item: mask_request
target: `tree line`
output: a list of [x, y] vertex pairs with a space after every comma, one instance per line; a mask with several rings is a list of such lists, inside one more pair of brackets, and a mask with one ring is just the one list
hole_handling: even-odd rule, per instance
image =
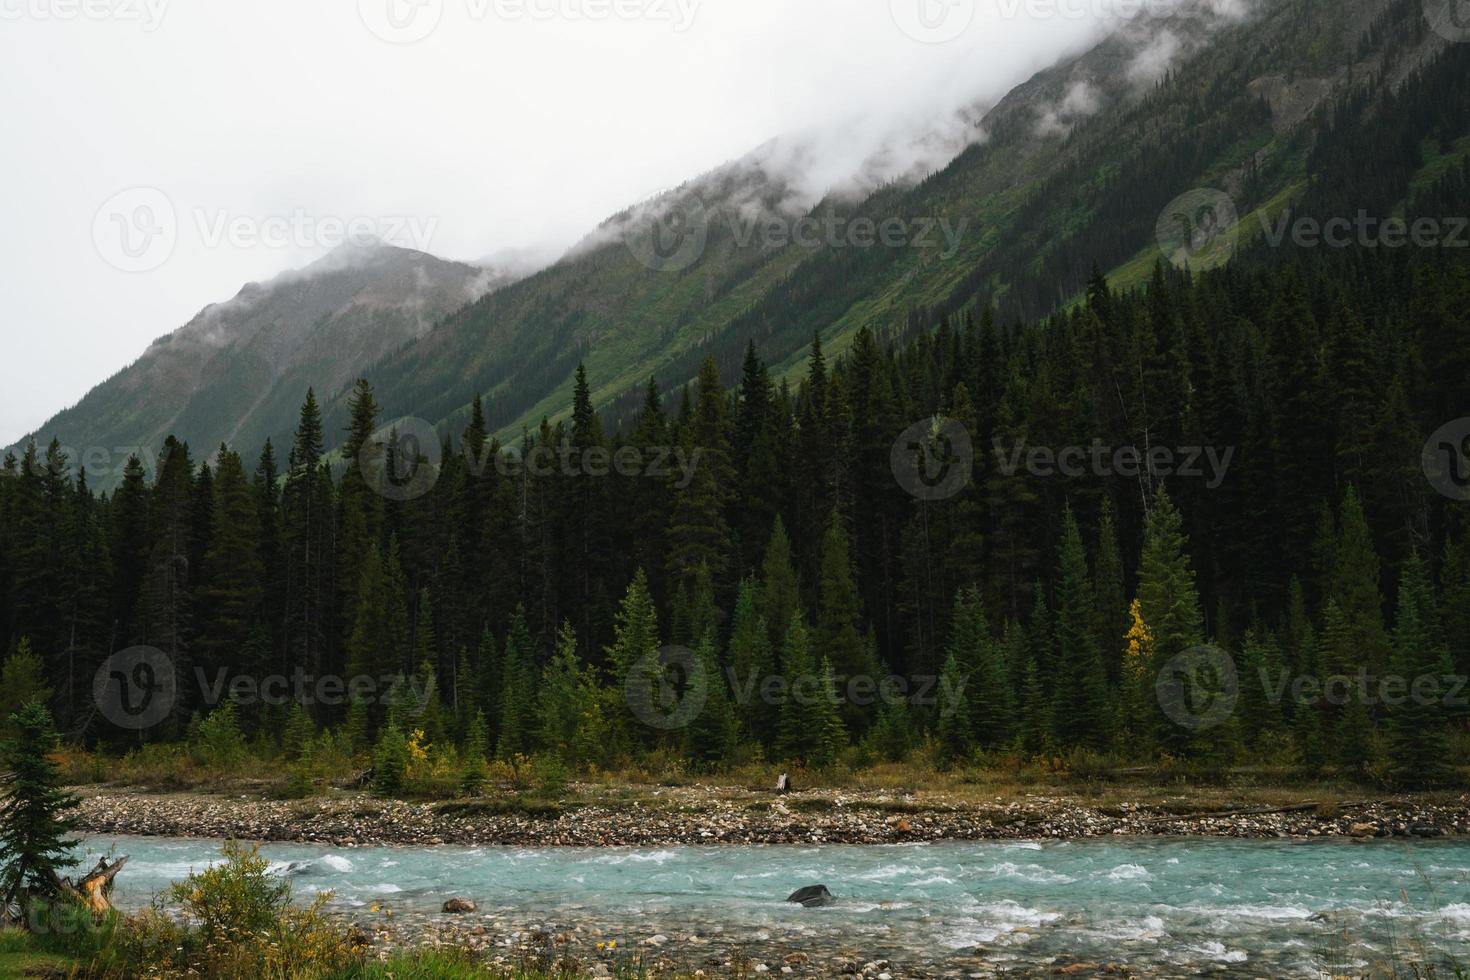
[[[2, 697], [19, 705], [26, 691], [45, 691], [64, 731], [112, 745], [178, 737], [210, 705], [196, 675], [399, 675], [432, 692], [444, 737], [481, 739], [491, 754], [557, 750], [599, 764], [660, 748], [711, 763], [739, 756], [834, 761], [849, 749], [898, 758], [922, 742], [953, 758], [988, 748], [1061, 753], [1077, 747], [1224, 759], [1259, 748], [1314, 762], [1436, 780], [1464, 736], [1464, 712], [1448, 699], [1332, 704], [1289, 685], [1269, 695], [1262, 677], [1441, 676], [1470, 673], [1470, 575], [1464, 503], [1438, 491], [1419, 468], [1426, 437], [1467, 409], [1470, 275], [1456, 255], [1358, 252], [1265, 265], [1240, 264], [1193, 278], [1158, 265], [1147, 288], [1119, 293], [1095, 274], [1084, 299], [1043, 321], [1001, 325], [987, 307], [896, 344], [860, 331], [836, 359], [815, 339], [803, 369], [776, 378], [751, 343], [739, 379], [726, 380], [709, 360], [691, 384], [665, 393], [651, 383], [633, 425], [608, 434], [580, 368], [570, 412], [505, 447], [487, 432], [478, 398], [465, 431], [445, 434], [431, 487], [421, 497], [381, 492], [357, 460], [383, 443], [384, 416], [366, 379], [355, 384], [350, 425], [331, 454], [314, 393], [308, 392], [285, 460], [269, 442], [249, 462], [227, 445], [198, 460], [189, 446], [167, 439], [152, 475], [133, 457], [115, 494], [96, 495], [55, 444], [4, 460], [0, 489], [0, 618], [9, 647]], [[94, 674], [109, 655], [139, 644], [163, 651], [182, 680], [166, 723], [138, 734], [114, 728], [93, 706]], [[639, 723], [626, 706], [627, 673], [664, 644], [687, 648], [717, 681], [693, 725], [672, 735]], [[1239, 705], [1227, 724], [1202, 732], [1176, 722], [1154, 696], [1158, 670], [1206, 641], [1230, 653], [1240, 676]], [[1220, 481], [1142, 473], [1041, 474], [1014, 464], [1014, 446], [1153, 449], [1230, 449]], [[828, 703], [849, 677], [945, 677], [965, 695], [946, 705]], [[921, 421], [936, 435], [955, 421], [972, 440], [964, 459], [950, 438], [922, 436], [918, 473], [967, 466], [970, 479], [942, 499], [896, 479], [895, 443]], [[407, 723], [382, 699], [304, 706], [312, 726], [345, 728], [362, 746]], [[750, 673], [817, 677], [819, 697], [772, 705], [731, 685]], [[543, 446], [574, 465], [502, 467], [485, 461]], [[279, 732], [286, 709], [241, 706], [245, 726]], [[677, 449], [698, 464], [678, 478], [650, 464]], [[583, 465], [619, 452], [648, 464], [628, 473]]]

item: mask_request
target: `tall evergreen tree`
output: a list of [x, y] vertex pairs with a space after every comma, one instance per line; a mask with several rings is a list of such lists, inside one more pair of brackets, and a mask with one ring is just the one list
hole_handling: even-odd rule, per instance
[[7, 719], [16, 735], [5, 747], [3, 762], [11, 777], [0, 805], [0, 894], [6, 907], [23, 897], [44, 899], [59, 896], [60, 890], [59, 871], [74, 863], [70, 833], [75, 826], [73, 812], [80, 801], [62, 789], [61, 774], [50, 756], [58, 741], [49, 712], [39, 702], [33, 700]]

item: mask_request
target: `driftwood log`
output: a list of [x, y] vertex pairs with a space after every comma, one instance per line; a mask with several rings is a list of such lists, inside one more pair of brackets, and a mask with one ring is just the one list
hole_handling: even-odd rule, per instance
[[74, 882], [69, 878], [61, 878], [58, 884], [61, 893], [84, 905], [97, 916], [112, 910], [110, 896], [114, 883], [114, 878], [129, 860], [128, 856], [123, 856], [110, 864], [104, 856], [93, 869], [78, 881]]

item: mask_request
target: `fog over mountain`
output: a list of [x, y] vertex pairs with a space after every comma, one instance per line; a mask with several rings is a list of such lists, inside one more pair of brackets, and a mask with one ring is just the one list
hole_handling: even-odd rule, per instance
[[[549, 262], [611, 214], [734, 159], [750, 158], [788, 185], [795, 206], [842, 188], [858, 192], [933, 171], [978, 137], [978, 113], [1036, 70], [1083, 49], [1137, 8], [1106, 4], [960, 3], [944, 36], [917, 32], [904, 2], [705, 0], [680, 6], [646, 3], [639, 18], [500, 17], [487, 5], [445, 3], [434, 29], [411, 43], [385, 33], [373, 3], [317, 9], [269, 0], [231, 11], [161, 3], [104, 19], [59, 20], [32, 9], [0, 33], [0, 70], [12, 139], [33, 151], [9, 160], [0, 306], [12, 326], [11, 353], [19, 363], [38, 363], [60, 344], [70, 351], [59, 371], [23, 372], [0, 395], [0, 442], [9, 443], [138, 356], [151, 341], [246, 283], [304, 266], [354, 235], [521, 274]], [[164, 230], [139, 257], [118, 254], [118, 242]], [[1151, 52], [1155, 61], [1180, 47], [1166, 38]], [[1228, 12], [1244, 0], [1215, 0], [1205, 5]]]

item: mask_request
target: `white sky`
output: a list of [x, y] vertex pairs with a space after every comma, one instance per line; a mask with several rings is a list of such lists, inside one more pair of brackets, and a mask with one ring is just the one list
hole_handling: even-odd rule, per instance
[[[6, 365], [0, 380], [0, 445], [8, 444], [136, 358], [149, 343], [241, 287], [326, 254], [339, 232], [327, 219], [364, 219], [392, 241], [466, 261], [516, 247], [564, 248], [620, 208], [742, 154], [774, 136], [826, 127], [820, 181], [854, 166], [885, 134], [924, 132], [975, 98], [993, 98], [1096, 34], [1108, 0], [595, 0], [579, 14], [576, 0], [0, 0], [0, 268], [0, 317]], [[123, 232], [113, 212], [143, 223], [161, 204], [174, 211], [176, 234], [131, 260], [117, 249]], [[415, 43], [387, 43], [366, 25], [391, 33], [391, 9], [410, 34], [438, 26]], [[271, 244], [253, 236], [294, 227], [306, 229], [302, 241]], [[914, 18], [921, 3], [932, 30]]]

